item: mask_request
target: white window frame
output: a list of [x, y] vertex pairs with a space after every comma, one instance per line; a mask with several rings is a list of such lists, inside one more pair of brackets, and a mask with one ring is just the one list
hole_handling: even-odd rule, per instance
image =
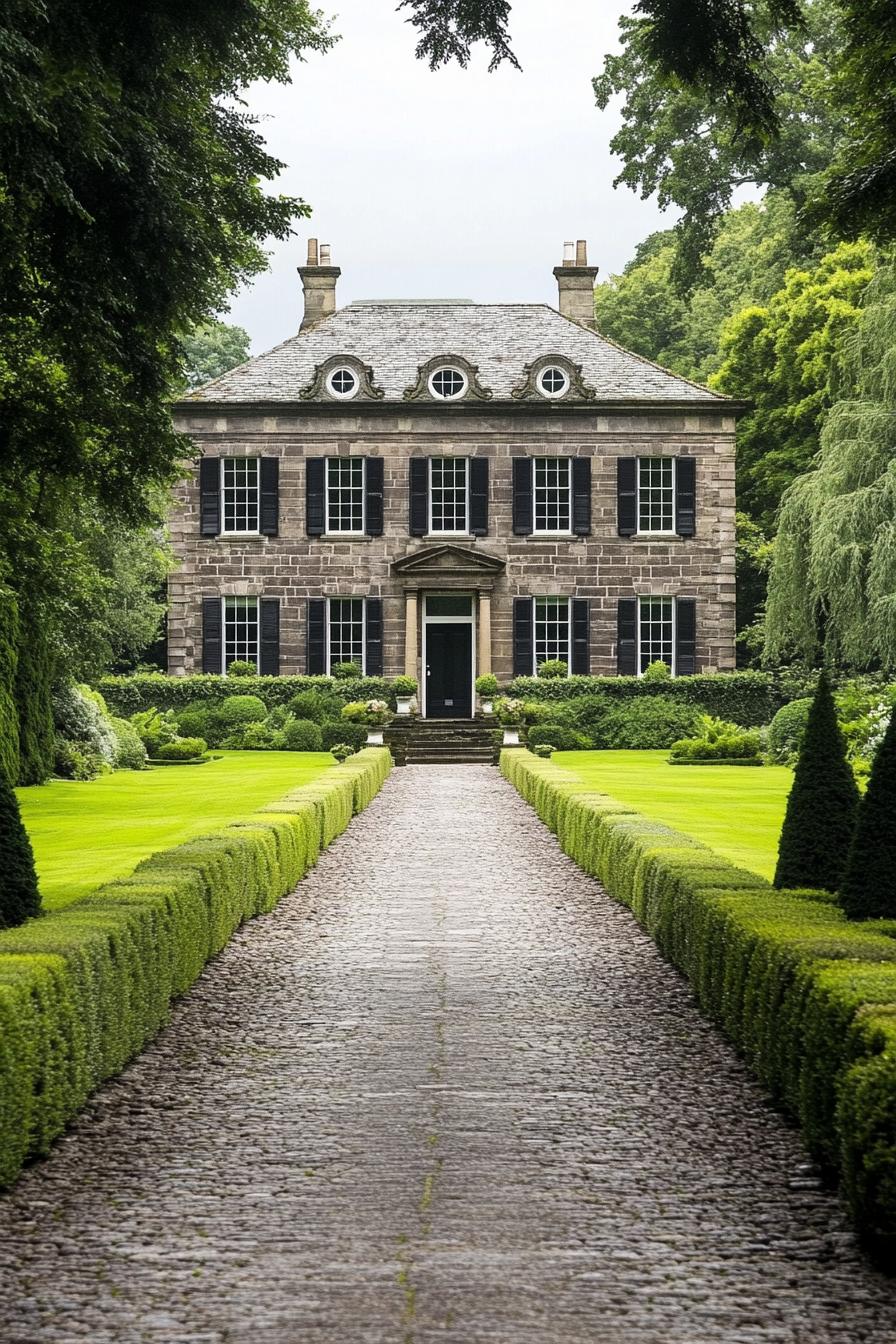
[[[367, 522], [366, 511], [367, 496], [366, 482], [367, 466], [366, 457], [357, 455], [350, 455], [346, 457], [325, 457], [325, 535], [344, 537], [360, 537], [366, 535]], [[362, 494], [361, 503], [362, 526], [360, 530], [332, 528], [330, 517], [330, 462], [336, 463], [361, 460], [361, 490]]]
[[[573, 497], [572, 484], [572, 459], [568, 457], [558, 456], [541, 456], [533, 458], [532, 475], [532, 517], [533, 535], [546, 536], [572, 536]], [[537, 521], [537, 491], [538, 463], [559, 463], [566, 462], [567, 476], [568, 523], [566, 528], [544, 527], [539, 527]]]
[[[469, 378], [464, 370], [452, 364], [441, 365], [430, 373], [427, 380], [429, 393], [435, 400], [449, 402], [458, 401], [465, 396], [469, 388]], [[456, 374], [462, 379], [462, 385], [459, 391], [449, 396], [435, 390], [434, 383], [436, 376], [448, 372]]]
[[[540, 394], [547, 399], [553, 400], [561, 398], [570, 390], [571, 382], [568, 372], [559, 365], [549, 363], [540, 370], [536, 377], [536, 387]], [[564, 380], [562, 387], [555, 391], [548, 390], [543, 383], [544, 376], [550, 372], [557, 372], [561, 374]]]
[[541, 601], [565, 601], [567, 605], [567, 654], [565, 660], [567, 667], [567, 677], [572, 675], [571, 669], [573, 645], [572, 614], [572, 598], [561, 594], [545, 594], [532, 597], [532, 676], [537, 677], [538, 671], [536, 624], [536, 602]]
[[[637, 497], [636, 501], [637, 515], [637, 535], [646, 537], [651, 536], [663, 537], [674, 536], [676, 532], [677, 482], [677, 457], [669, 454], [642, 455], [637, 458]], [[651, 461], [671, 461], [672, 489], [671, 514], [671, 523], [669, 528], [659, 528], [641, 529], [641, 463]]]
[[[333, 601], [360, 601], [362, 610], [361, 631], [361, 652], [360, 663], [362, 676], [366, 676], [367, 626], [367, 602], [365, 597], [336, 595], [335, 597], [326, 597], [326, 639], [325, 643], [326, 661], [326, 675], [331, 675], [332, 660], [331, 649], [331, 605]], [[357, 661], [354, 659], [341, 659], [338, 661]]]
[[671, 626], [671, 654], [670, 675], [674, 678], [677, 674], [677, 597], [666, 594], [645, 594], [638, 596], [637, 631], [637, 677], [643, 676], [642, 659], [642, 629], [641, 608], [642, 602], [661, 600], [670, 602], [672, 615]]
[[[226, 675], [228, 666], [227, 659], [228, 640], [227, 629], [227, 603], [232, 601], [247, 602], [255, 602], [256, 616], [256, 646], [255, 659], [256, 669], [260, 670], [261, 636], [261, 618], [260, 597], [249, 594], [228, 594], [221, 597], [221, 675]], [[235, 657], [233, 661], [243, 661]], [[245, 660], [251, 661], [251, 658]]]
[[[219, 474], [219, 498], [220, 536], [235, 537], [257, 537], [261, 535], [260, 527], [261, 521], [261, 498], [260, 457], [251, 455], [244, 456], [228, 456], [220, 459]], [[228, 463], [236, 462], [254, 462], [256, 469], [256, 510], [257, 524], [255, 529], [229, 529], [226, 525], [225, 490], [226, 468]]]
[[[470, 459], [466, 457], [436, 456], [427, 458], [427, 473], [428, 477], [427, 492], [428, 512], [427, 523], [427, 535], [437, 537], [470, 536]], [[436, 461], [443, 462], [447, 461], [455, 463], [464, 462], [464, 487], [465, 495], [464, 526], [462, 530], [434, 529], [433, 524], [433, 468]]]
[[[348, 401], [354, 399], [359, 393], [361, 384], [358, 372], [348, 364], [340, 364], [330, 370], [325, 379], [326, 390], [330, 396], [337, 400]], [[348, 392], [339, 391], [333, 385], [333, 381], [337, 374], [349, 373], [355, 381], [352, 390]]]

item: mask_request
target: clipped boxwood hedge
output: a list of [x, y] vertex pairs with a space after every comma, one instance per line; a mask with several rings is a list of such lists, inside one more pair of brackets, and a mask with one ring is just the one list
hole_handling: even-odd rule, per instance
[[189, 704], [193, 709], [203, 702], [215, 707], [234, 696], [258, 696], [269, 709], [287, 705], [296, 694], [314, 690], [338, 698], [341, 703], [376, 698], [386, 700], [394, 709], [395, 701], [390, 681], [372, 677], [347, 680], [336, 680], [323, 676], [296, 675], [239, 677], [228, 678], [212, 674], [182, 676], [149, 673], [103, 677], [97, 685], [112, 712], [124, 717], [153, 708], [178, 710]]
[[891, 921], [848, 923], [826, 893], [776, 891], [763, 877], [738, 868], [706, 846], [580, 784], [559, 768], [524, 751], [501, 754], [501, 770], [556, 835], [566, 853], [632, 910], [667, 958], [689, 978], [703, 1011], [721, 1025], [778, 1103], [798, 1120], [807, 1146], [829, 1175], [840, 1177], [860, 1233], [876, 1254], [891, 1264], [896, 1260], [896, 925]]
[[0, 933], [0, 1186], [10, 1185], [26, 1160], [44, 1154], [94, 1089], [116, 1073], [152, 1038], [166, 1019], [172, 999], [184, 993], [244, 920], [272, 909], [316, 861], [320, 853], [376, 795], [392, 765], [385, 749], [367, 749], [242, 821], [147, 858], [134, 871], [61, 910]]
[[[637, 677], [610, 676], [606, 677], [574, 676], [562, 679], [518, 678], [509, 685], [508, 695], [525, 700], [560, 701], [602, 694], [612, 702], [623, 702], [644, 696], [659, 696], [691, 705], [710, 715], [747, 727], [767, 725], [787, 698], [772, 675], [757, 671], [686, 676], [652, 681]], [[101, 688], [108, 699], [104, 683]]]

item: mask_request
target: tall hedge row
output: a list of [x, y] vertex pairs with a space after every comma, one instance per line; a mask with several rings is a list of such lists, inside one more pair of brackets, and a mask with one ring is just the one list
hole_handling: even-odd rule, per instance
[[130, 876], [111, 883], [69, 907], [0, 933], [0, 1187], [12, 1183], [25, 1160], [44, 1153], [97, 1086], [120, 1070], [152, 1038], [167, 1017], [171, 1000], [186, 990], [244, 920], [271, 909], [316, 861], [320, 852], [378, 792], [392, 764], [387, 750], [368, 749], [242, 821], [148, 858]]
[[322, 676], [279, 676], [227, 677], [211, 674], [199, 674], [181, 677], [150, 673], [103, 677], [97, 685], [112, 713], [123, 717], [152, 708], [179, 710], [189, 703], [205, 701], [211, 705], [219, 704], [231, 695], [249, 693], [259, 696], [269, 709], [286, 704], [299, 692], [322, 690], [340, 695], [345, 702], [378, 698], [395, 705], [390, 683], [382, 678], [361, 678], [350, 680], [335, 680]]
[[851, 925], [823, 892], [779, 892], [761, 877], [736, 867], [704, 845], [581, 785], [558, 767], [520, 751], [503, 752], [501, 770], [557, 836], [564, 850], [588, 873], [599, 878], [611, 895], [631, 908], [666, 957], [690, 979], [703, 1011], [721, 1025], [780, 1105], [798, 1119], [808, 1148], [830, 1173], [841, 1178], [860, 1232], [882, 1259], [896, 1261], [896, 922]]
[[21, 786], [44, 783], [54, 771], [54, 733], [52, 699], [53, 659], [44, 624], [31, 608], [29, 612], [21, 611], [17, 670], [14, 690], [18, 717], [20, 753], [18, 781]]
[[544, 701], [564, 700], [599, 694], [620, 702], [642, 697], [660, 696], [694, 706], [702, 712], [748, 727], [766, 725], [788, 698], [772, 675], [757, 670], [722, 674], [705, 674], [652, 681], [637, 677], [605, 677], [575, 676], [552, 679], [530, 677], [518, 678], [510, 683], [508, 694], [525, 700], [534, 699]]

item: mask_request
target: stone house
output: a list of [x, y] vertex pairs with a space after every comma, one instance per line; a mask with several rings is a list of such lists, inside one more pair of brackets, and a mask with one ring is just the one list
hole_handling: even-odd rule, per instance
[[353, 660], [369, 675], [408, 673], [419, 678], [425, 716], [461, 718], [473, 713], [473, 677], [491, 670], [502, 680], [533, 672], [544, 659], [564, 659], [572, 673], [637, 674], [655, 659], [667, 662], [675, 675], [733, 668], [735, 624], [735, 417], [742, 407], [620, 348], [592, 329], [595, 268], [588, 265], [585, 244], [568, 245], [558, 268], [559, 304], [478, 304], [462, 301], [363, 301], [336, 309], [337, 268], [313, 240], [301, 274], [306, 304], [299, 334], [184, 397], [175, 407], [176, 423], [197, 445], [195, 469], [177, 491], [170, 527], [180, 566], [170, 579], [169, 671], [221, 673], [233, 659], [250, 659], [266, 674], [325, 673], [336, 663]]

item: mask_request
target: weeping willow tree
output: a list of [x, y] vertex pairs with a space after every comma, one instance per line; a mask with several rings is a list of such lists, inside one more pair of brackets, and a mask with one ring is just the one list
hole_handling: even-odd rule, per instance
[[795, 656], [860, 669], [896, 670], [896, 259], [891, 255], [880, 267], [866, 294], [865, 306], [839, 376], [840, 396], [826, 416], [814, 469], [796, 479], [783, 496], [775, 555], [769, 582], [765, 655], [770, 661]]

